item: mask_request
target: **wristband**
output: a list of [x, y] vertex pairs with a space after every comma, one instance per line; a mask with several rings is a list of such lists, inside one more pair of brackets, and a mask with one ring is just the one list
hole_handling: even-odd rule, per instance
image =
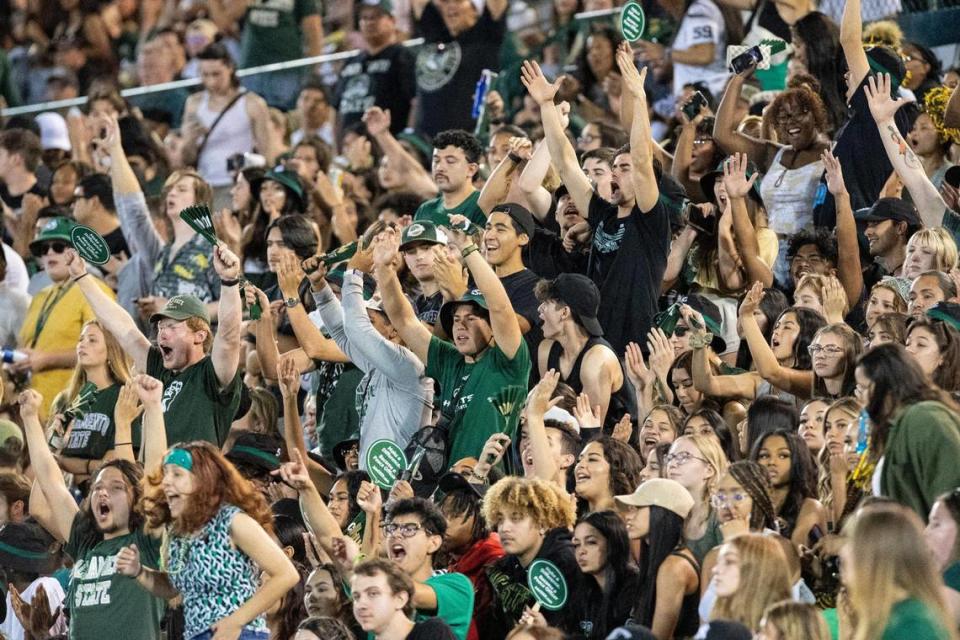
[[694, 349], [701, 349], [710, 346], [714, 336], [709, 332], [705, 332], [700, 335], [691, 334], [689, 341], [689, 345]]
[[140, 567], [137, 573], [134, 577], [134, 579], [138, 579], [143, 572], [145, 567], [142, 563], [140, 563]]
[[240, 280], [238, 279], [227, 280], [223, 279], [220, 280], [221, 287], [228, 287], [235, 286], [239, 284]]
[[119, 446], [124, 446], [128, 445], [132, 446], [132, 442], [124, 442], [120, 443], [116, 443], [114, 444], [114, 448], [121, 447]]
[[72, 277], [73, 282], [77, 282], [78, 281], [84, 277], [90, 275], [89, 272], [85, 272], [81, 274], [73, 278]]
[[508, 158], [515, 164], [519, 164], [524, 161], [523, 160], [520, 156], [512, 152], [508, 153]]
[[471, 254], [480, 250], [475, 244], [471, 243], [462, 249], [461, 253], [461, 257], [464, 259]]

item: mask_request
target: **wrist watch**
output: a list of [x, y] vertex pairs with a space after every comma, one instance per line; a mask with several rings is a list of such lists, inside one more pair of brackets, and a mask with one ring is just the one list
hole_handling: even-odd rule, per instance
[[300, 302], [299, 298], [295, 297], [289, 297], [284, 300], [285, 306], [288, 308], [293, 308], [297, 306]]

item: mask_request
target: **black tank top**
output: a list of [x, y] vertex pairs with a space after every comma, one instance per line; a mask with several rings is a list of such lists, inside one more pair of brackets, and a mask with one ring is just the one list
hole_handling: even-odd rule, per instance
[[[687, 638], [692, 638], [696, 633], [700, 625], [699, 614], [698, 610], [700, 595], [699, 583], [698, 588], [692, 593], [684, 596], [674, 632], [674, 638], [680, 639]], [[691, 565], [699, 579], [701, 569], [697, 562], [680, 551], [675, 551], [670, 555], [679, 557], [687, 561]]]
[[[618, 358], [618, 362], [621, 372], [623, 381], [620, 388], [611, 393], [609, 406], [603, 427], [608, 431], [622, 418], [625, 413], [629, 413], [633, 419], [637, 421], [635, 396], [624, 369], [623, 364]], [[561, 371], [561, 381], [567, 384], [579, 395], [584, 390], [580, 377], [582, 361], [588, 351], [596, 345], [602, 345], [613, 351], [611, 345], [601, 337], [591, 336], [577, 356], [571, 369], [569, 377], [564, 378]], [[562, 352], [562, 345], [554, 340], [548, 355], [547, 369], [554, 369], [560, 373], [560, 359]]]

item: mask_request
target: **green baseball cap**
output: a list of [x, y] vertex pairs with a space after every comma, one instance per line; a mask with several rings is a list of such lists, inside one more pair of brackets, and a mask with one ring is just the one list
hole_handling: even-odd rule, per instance
[[287, 188], [288, 192], [292, 194], [298, 202], [300, 211], [307, 209], [307, 204], [304, 193], [304, 187], [302, 182], [295, 172], [281, 168], [269, 171], [260, 178], [253, 180], [250, 185], [252, 193], [256, 201], [259, 201], [259, 195], [264, 181], [269, 180], [276, 182]]
[[452, 301], [445, 302], [442, 306], [439, 313], [439, 318], [441, 325], [448, 337], [452, 335], [452, 328], [453, 316], [456, 308], [464, 304], [472, 304], [482, 310], [484, 315], [489, 316], [487, 304], [483, 295], [478, 288], [466, 292], [460, 299]]
[[24, 435], [22, 430], [14, 422], [4, 419], [0, 419], [0, 448], [2, 448], [8, 439], [13, 438], [19, 441], [21, 447], [24, 443]]
[[181, 295], [177, 295], [169, 299], [163, 308], [158, 312], [151, 315], [150, 320], [151, 324], [159, 321], [164, 318], [168, 318], [181, 321], [194, 317], [198, 317], [204, 320], [208, 325], [211, 321], [205, 304], [199, 298], [186, 294]]
[[57, 240], [62, 241], [71, 246], [72, 246], [71, 232], [78, 225], [72, 220], [65, 217], [56, 217], [51, 219], [41, 228], [40, 232], [34, 240], [29, 245], [31, 252], [36, 253], [42, 243]]
[[422, 242], [432, 244], [446, 245], [448, 242], [447, 234], [433, 222], [429, 220], [418, 220], [407, 226], [402, 233], [401, 238], [400, 251], [417, 242]]
[[393, 13], [393, 5], [391, 0], [363, 0], [360, 7], [361, 11], [365, 7], [377, 8], [386, 14], [392, 17]]

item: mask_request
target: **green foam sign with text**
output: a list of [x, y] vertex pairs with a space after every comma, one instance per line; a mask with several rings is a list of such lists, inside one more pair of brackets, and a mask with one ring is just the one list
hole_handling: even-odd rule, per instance
[[645, 15], [643, 9], [637, 2], [632, 1], [624, 5], [620, 13], [620, 30], [624, 38], [629, 42], [634, 42], [640, 39], [644, 32], [645, 28]]
[[565, 578], [557, 566], [548, 560], [539, 559], [532, 563], [528, 571], [528, 586], [537, 601], [543, 608], [553, 611], [561, 609], [567, 602], [569, 593]]
[[366, 457], [366, 470], [372, 481], [378, 486], [384, 489], [391, 489], [401, 471], [406, 468], [407, 462], [404, 452], [396, 443], [387, 439], [381, 439], [372, 443], [367, 450]]
[[103, 265], [107, 263], [111, 256], [110, 248], [104, 238], [94, 230], [88, 227], [81, 225], [76, 225], [71, 232], [71, 242], [81, 257], [88, 262], [98, 265]]

